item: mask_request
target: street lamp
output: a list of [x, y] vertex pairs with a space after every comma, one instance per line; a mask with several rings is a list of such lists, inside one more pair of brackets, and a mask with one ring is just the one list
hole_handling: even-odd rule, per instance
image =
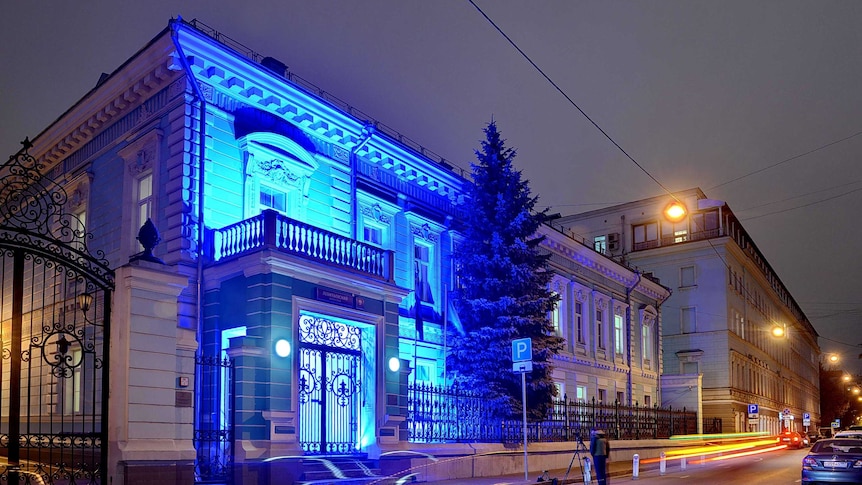
[[828, 357], [828, 361], [833, 364], [838, 362], [839, 360], [839, 359], [838, 355], [834, 354], [830, 354]]
[[780, 338], [785, 336], [786, 332], [784, 328], [780, 325], [775, 325], [772, 329], [771, 333], [772, 333], [773, 337]]
[[664, 215], [667, 220], [671, 222], [679, 222], [686, 216], [688, 212], [685, 206], [681, 202], [677, 201], [673, 201], [666, 207], [664, 211]]

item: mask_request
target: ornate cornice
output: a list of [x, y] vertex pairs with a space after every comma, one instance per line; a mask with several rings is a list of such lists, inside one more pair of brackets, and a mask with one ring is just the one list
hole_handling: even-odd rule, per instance
[[[176, 81], [171, 92], [175, 95], [181, 93], [185, 88], [185, 83], [170, 69], [171, 61], [167, 50], [163, 50], [164, 42], [170, 42], [169, 36], [153, 44], [146, 50], [141, 52], [88, 94], [50, 126], [35, 140], [34, 147], [38, 152], [36, 156], [40, 163], [50, 168], [94, 139], [96, 135], [123, 117], [149, 97]], [[140, 109], [137, 120], [132, 120], [136, 127], [149, 121], [156, 114], [147, 109]]]
[[243, 104], [275, 114], [299, 127], [307, 133], [334, 145], [334, 149], [346, 157], [355, 147], [357, 156], [400, 178], [447, 198], [454, 206], [463, 202], [460, 198], [463, 179], [450, 171], [423, 157], [402, 146], [399, 142], [381, 134], [374, 135], [366, 143], [362, 143], [365, 123], [270, 71], [215, 42], [211, 39], [187, 26], [180, 26], [178, 38], [188, 59], [192, 71], [202, 88], [205, 97], [215, 98], [216, 92], [223, 93]]

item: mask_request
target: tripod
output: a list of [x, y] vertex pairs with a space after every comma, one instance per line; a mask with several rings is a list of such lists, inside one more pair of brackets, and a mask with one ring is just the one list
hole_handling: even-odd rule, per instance
[[580, 436], [577, 436], [577, 442], [575, 450], [565, 475], [563, 481], [565, 484], [576, 458], [578, 462], [584, 478], [584, 484], [588, 484], [591, 483], [590, 461], [589, 457], [581, 456], [581, 453], [588, 454], [589, 452]]

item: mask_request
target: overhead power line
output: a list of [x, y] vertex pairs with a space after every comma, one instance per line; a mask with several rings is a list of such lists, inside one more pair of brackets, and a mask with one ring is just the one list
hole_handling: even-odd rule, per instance
[[757, 170], [729, 180], [709, 188], [706, 190], [712, 190], [762, 172], [783, 164], [808, 155], [845, 141], [849, 140], [862, 134], [862, 130], [843, 138], [836, 140], [803, 153], [795, 155]]
[[538, 72], [576, 109], [626, 157], [660, 187], [672, 197], [676, 199], [675, 195], [659, 181], [624, 149], [567, 94], [498, 26], [473, 0], [468, 0], [478, 11], [524, 58]]

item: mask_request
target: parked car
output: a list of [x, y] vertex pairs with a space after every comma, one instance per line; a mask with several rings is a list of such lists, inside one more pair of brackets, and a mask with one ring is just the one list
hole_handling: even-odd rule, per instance
[[846, 438], [825, 438], [818, 441], [811, 449], [802, 461], [801, 480], [803, 484], [824, 483], [862, 483], [862, 440]]
[[805, 445], [803, 438], [798, 432], [792, 431], [785, 431], [778, 436], [778, 440], [780, 444], [786, 444], [788, 449], [799, 449], [804, 447]]
[[825, 437], [821, 436], [818, 432], [813, 431], [809, 431], [807, 434], [808, 440], [809, 440], [809, 444], [812, 445], [816, 443], [816, 442]]
[[862, 439], [862, 431], [846, 430], [844, 431], [840, 431], [834, 434], [833, 438], [847, 438]]
[[833, 428], [829, 427], [820, 427], [819, 429], [819, 433], [822, 437], [826, 438], [830, 438], [833, 437], [834, 432]]

